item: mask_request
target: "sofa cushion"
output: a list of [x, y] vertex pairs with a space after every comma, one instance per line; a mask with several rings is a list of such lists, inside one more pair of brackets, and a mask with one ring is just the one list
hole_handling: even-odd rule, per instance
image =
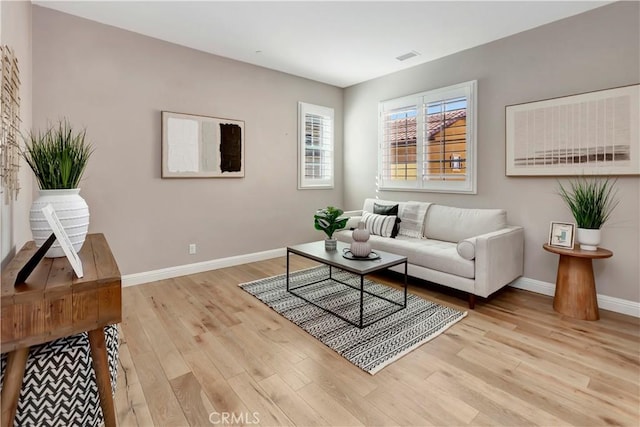
[[365, 228], [371, 233], [369, 234], [378, 235], [384, 237], [391, 237], [391, 236], [396, 219], [396, 215], [379, 215], [368, 212], [363, 212], [362, 220], [365, 224]]
[[401, 205], [399, 214], [401, 219], [399, 235], [415, 238], [422, 238], [423, 236], [424, 222], [425, 216], [431, 204], [423, 202], [409, 202]]
[[465, 239], [487, 233], [499, 230], [507, 226], [506, 217], [506, 211], [501, 209], [467, 209], [437, 205], [433, 204], [428, 210], [425, 220], [425, 227], [424, 234], [427, 238], [456, 243]]
[[[380, 236], [371, 235], [369, 241], [373, 250], [379, 250], [407, 257], [409, 263], [415, 265], [454, 275], [471, 279], [475, 279], [475, 261], [465, 259], [458, 255], [455, 243], [433, 240], [411, 238], [399, 235], [396, 239], [385, 238]], [[343, 242], [350, 243], [353, 241], [351, 231], [343, 230], [333, 234], [337, 239]]]
[[401, 221], [398, 215], [398, 210], [399, 204], [389, 205], [374, 203], [374, 209], [373, 213], [381, 215], [396, 215], [396, 220], [392, 231], [391, 238], [395, 238], [397, 236], [399, 229], [399, 225]]
[[471, 260], [475, 259], [475, 251], [476, 237], [460, 241], [456, 246], [457, 251], [460, 256], [468, 260]]
[[427, 239], [422, 239], [419, 244], [415, 246], [408, 258], [409, 263], [442, 272], [471, 279], [475, 279], [475, 261], [465, 259], [458, 254], [455, 243], [437, 240]]
[[415, 248], [415, 242], [410, 239], [399, 236], [395, 239], [390, 239], [377, 236], [371, 236], [369, 241], [371, 244], [373, 250], [379, 250], [392, 253], [398, 255], [408, 257]]

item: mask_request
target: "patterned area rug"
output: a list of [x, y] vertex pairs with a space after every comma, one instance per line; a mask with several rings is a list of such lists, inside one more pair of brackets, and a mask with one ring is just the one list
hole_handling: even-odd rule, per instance
[[[443, 306], [411, 294], [407, 298], [407, 307], [362, 329], [358, 328], [288, 292], [286, 288], [286, 275], [280, 275], [238, 285], [243, 289], [306, 331], [355, 365], [373, 375], [384, 367], [428, 341], [434, 338], [465, 317], [467, 313]], [[328, 279], [329, 267], [320, 266], [290, 274], [290, 287], [295, 287], [308, 283], [320, 281], [313, 285], [297, 289], [297, 293], [321, 306], [336, 312], [348, 319], [359, 318], [360, 291]], [[392, 303], [364, 294], [364, 323], [380, 318], [397, 309]], [[403, 291], [365, 279], [365, 290], [402, 304], [404, 296]], [[360, 278], [347, 272], [333, 268], [333, 277], [360, 288]]]

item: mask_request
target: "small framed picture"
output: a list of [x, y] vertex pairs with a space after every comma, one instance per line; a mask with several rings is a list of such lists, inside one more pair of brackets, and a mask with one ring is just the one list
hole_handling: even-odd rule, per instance
[[82, 263], [62, 225], [51, 204], [49, 204], [41, 209], [46, 219], [62, 248], [66, 256], [71, 264], [76, 275], [79, 279], [83, 277], [83, 270]]
[[549, 241], [550, 246], [566, 248], [572, 249], [574, 245], [575, 224], [571, 223], [559, 222], [554, 222], [552, 221], [550, 226]]

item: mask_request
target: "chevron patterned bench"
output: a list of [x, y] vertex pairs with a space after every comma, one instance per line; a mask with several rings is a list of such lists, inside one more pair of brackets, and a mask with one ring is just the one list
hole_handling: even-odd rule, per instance
[[[32, 347], [30, 349], [14, 422], [15, 426], [66, 426], [99, 427], [103, 421], [95, 375], [92, 363], [88, 337], [88, 333], [81, 333]], [[116, 325], [110, 325], [104, 328], [110, 377], [112, 386], [112, 393], [115, 393], [118, 361], [118, 330]], [[6, 354], [2, 354], [0, 361], [1, 372], [0, 383], [4, 384], [4, 378], [6, 366]]]

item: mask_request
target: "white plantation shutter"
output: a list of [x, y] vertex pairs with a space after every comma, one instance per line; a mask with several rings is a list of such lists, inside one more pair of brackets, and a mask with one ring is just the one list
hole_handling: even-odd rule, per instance
[[383, 172], [384, 179], [388, 181], [391, 180], [414, 181], [417, 179], [417, 160], [416, 156], [417, 152], [417, 127], [416, 118], [418, 109], [416, 105], [410, 105], [383, 112], [383, 150], [382, 154], [384, 167]]
[[468, 102], [466, 96], [458, 97], [428, 102], [423, 110], [425, 124], [424, 129], [425, 134], [424, 139], [426, 145], [425, 154], [424, 176], [426, 180], [462, 181], [466, 180], [466, 155], [468, 146], [467, 141], [467, 126]]
[[332, 108], [325, 107], [299, 102], [299, 181], [298, 188], [333, 188], [334, 182], [334, 112]]
[[475, 94], [476, 82], [473, 81], [379, 103], [379, 166], [378, 187], [384, 190], [404, 190], [467, 193], [476, 194], [476, 182]]

